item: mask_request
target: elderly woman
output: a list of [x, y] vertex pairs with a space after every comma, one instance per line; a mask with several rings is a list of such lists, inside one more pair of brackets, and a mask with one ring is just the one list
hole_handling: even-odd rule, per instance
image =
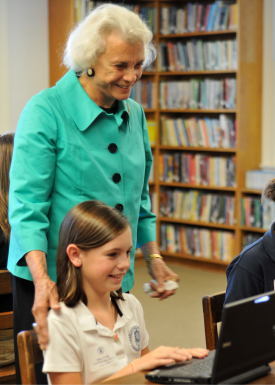
[[[48, 306], [59, 310], [58, 297], [55, 283], [56, 277], [56, 251], [60, 225], [67, 212], [75, 205], [86, 200], [97, 199], [123, 212], [128, 218], [132, 228], [133, 244], [140, 247], [149, 266], [149, 270], [159, 283], [157, 287], [161, 300], [174, 292], [164, 292], [163, 281], [169, 278], [178, 280], [178, 276], [168, 269], [161, 257], [155, 241], [155, 217], [150, 211], [150, 201], [148, 193], [148, 181], [152, 160], [144, 112], [138, 104], [129, 98], [132, 87], [141, 77], [143, 68], [155, 59], [156, 51], [152, 41], [152, 33], [138, 15], [120, 6], [108, 4], [97, 8], [70, 34], [65, 51], [64, 63], [70, 70], [54, 87], [33, 97], [22, 112], [15, 138], [14, 156], [11, 169], [10, 208], [11, 238], [8, 268], [11, 272], [14, 297], [14, 326], [17, 331], [31, 328], [32, 321], [31, 308], [36, 322], [40, 345], [43, 350], [48, 342], [46, 319]], [[131, 255], [131, 267], [123, 282], [123, 291], [130, 291], [134, 282], [134, 261], [135, 249]], [[39, 378], [38, 383], [45, 381]]]

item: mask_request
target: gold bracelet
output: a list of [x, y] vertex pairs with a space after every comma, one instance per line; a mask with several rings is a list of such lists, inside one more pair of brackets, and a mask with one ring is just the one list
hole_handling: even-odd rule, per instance
[[164, 258], [160, 255], [158, 254], [151, 254], [147, 260], [147, 262], [146, 260], [147, 264], [149, 264], [153, 258], [157, 258], [162, 259]]

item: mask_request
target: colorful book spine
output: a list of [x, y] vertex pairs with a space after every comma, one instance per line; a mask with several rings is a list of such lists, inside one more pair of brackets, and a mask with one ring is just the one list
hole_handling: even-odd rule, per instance
[[236, 223], [235, 214], [235, 198], [234, 196], [219, 194], [215, 194], [197, 190], [185, 190], [175, 189], [173, 190], [163, 190], [160, 196], [160, 203], [159, 212], [164, 216], [168, 216], [172, 218], [210, 223], [224, 224], [232, 226]]
[[172, 253], [180, 253], [196, 257], [218, 260], [229, 262], [234, 258], [234, 242], [235, 238], [233, 232], [220, 230], [212, 230], [200, 228], [170, 224], [161, 224], [161, 243], [160, 247], [162, 251], [166, 251]]
[[180, 162], [175, 160], [179, 157], [178, 153], [173, 154], [161, 153], [159, 159], [159, 180], [166, 182], [178, 182], [188, 184], [205, 186], [228, 187], [236, 187], [235, 166], [235, 157], [225, 157], [211, 156], [199, 153], [193, 154], [180, 153]]
[[263, 204], [261, 204], [261, 199], [249, 196], [240, 199], [240, 225], [242, 226], [260, 228], [265, 229], [269, 229], [271, 225], [275, 220], [275, 202], [268, 199], [265, 200]]
[[189, 147], [217, 148], [236, 148], [236, 126], [235, 121], [231, 116], [224, 114], [220, 114], [218, 119], [216, 118], [205, 118], [191, 117], [187, 119], [178, 118], [176, 119], [161, 117], [161, 142], [163, 145], [167, 145]]
[[[197, 110], [201, 109], [206, 110], [225, 109], [234, 109], [236, 106], [236, 78], [211, 79], [213, 78], [197, 79], [194, 78], [186, 81], [160, 81], [159, 98], [159, 107], [162, 109], [188, 109]], [[220, 91], [225, 89], [225, 93]]]

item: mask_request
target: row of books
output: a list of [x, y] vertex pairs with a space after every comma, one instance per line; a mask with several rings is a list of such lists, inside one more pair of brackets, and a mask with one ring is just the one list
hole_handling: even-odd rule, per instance
[[247, 233], [249, 234], [245, 234], [242, 238], [242, 247], [243, 249], [247, 246], [253, 243], [258, 240], [258, 239], [262, 237], [263, 236], [258, 234], [252, 233]]
[[144, 80], [139, 80], [132, 89], [131, 91], [130, 98], [132, 98], [144, 108], [155, 108], [156, 106], [156, 86], [155, 82]]
[[231, 30], [236, 30], [238, 22], [238, 14], [237, 5], [235, 2], [221, 1], [217, 1], [211, 4], [201, 3], [190, 3], [184, 4], [180, 7], [161, 7], [160, 24], [160, 33], [164, 35], [171, 34], [176, 34], [206, 31]]
[[143, 20], [146, 20], [147, 24], [153, 33], [154, 34], [158, 33], [157, 32], [157, 11], [155, 7], [151, 6], [147, 6], [135, 5], [131, 6], [124, 4], [124, 6], [134, 10], [134, 11], [142, 16]]
[[191, 40], [186, 42], [179, 42], [175, 43], [171, 42], [166, 43], [162, 42], [159, 43], [159, 48], [158, 67], [159, 71], [194, 71], [217, 70], [237, 70], [237, 39], [231, 40], [206, 41], [195, 39]]
[[195, 227], [172, 225], [174, 224], [161, 224], [161, 240], [160, 249], [163, 251], [167, 251], [173, 253], [182, 253], [197, 257], [202, 257], [210, 259], [226, 261], [231, 261], [234, 256], [234, 233], [227, 231], [200, 229]]
[[259, 228], [268, 229], [275, 220], [275, 202], [267, 199], [261, 204], [260, 198], [249, 197], [245, 197], [240, 199], [240, 226], [246, 226]]
[[[155, 7], [149, 6], [142, 6], [138, 4], [132, 4], [130, 5], [124, 4], [124, 6], [133, 11], [141, 15], [142, 17], [147, 23], [153, 33], [157, 33], [157, 11]], [[75, 0], [75, 19], [77, 23], [78, 23], [90, 13], [94, 8], [104, 4], [108, 4], [111, 2], [105, 1], [81, 0]]]
[[187, 184], [196, 185], [224, 187], [236, 187], [236, 175], [235, 171], [236, 167], [236, 160], [234, 156], [228, 157], [211, 156], [203, 154], [189, 154], [177, 152], [173, 154], [164, 153], [159, 155], [159, 180], [166, 182], [179, 182]]
[[159, 98], [160, 108], [165, 109], [195, 109], [193, 110], [202, 109], [206, 110], [221, 109], [234, 109], [236, 106], [236, 79], [232, 78], [216, 79], [207, 78], [203, 79], [192, 79], [184, 81], [160, 81], [160, 94]]
[[193, 190], [183, 190], [176, 189], [172, 190], [165, 190], [160, 192], [160, 215], [168, 217], [186, 220], [197, 221], [208, 223], [214, 223], [231, 225], [235, 225], [235, 197], [227, 195], [219, 194], [207, 193], [203, 191]]
[[267, 184], [270, 180], [275, 178], [275, 171], [254, 170], [248, 170], [250, 171], [246, 171], [245, 182], [246, 188], [263, 190]]
[[216, 148], [236, 148], [236, 121], [230, 115], [220, 114], [219, 119], [215, 118], [207, 118], [209, 117], [200, 118], [192, 117], [184, 119], [180, 118], [174, 119], [161, 116], [161, 143], [164, 145], [176, 146], [193, 147]]

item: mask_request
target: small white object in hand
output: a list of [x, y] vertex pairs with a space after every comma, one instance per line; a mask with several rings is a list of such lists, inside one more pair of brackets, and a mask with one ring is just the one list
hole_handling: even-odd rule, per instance
[[[164, 282], [164, 289], [167, 290], [174, 290], [178, 288], [179, 286], [177, 282], [172, 280], [168, 280]], [[151, 285], [150, 287], [150, 282], [148, 283], [144, 283], [144, 292], [148, 293], [150, 295], [154, 293], [156, 293], [156, 291], [152, 289]], [[150, 281], [156, 285], [157, 285], [157, 281], [155, 280]]]

